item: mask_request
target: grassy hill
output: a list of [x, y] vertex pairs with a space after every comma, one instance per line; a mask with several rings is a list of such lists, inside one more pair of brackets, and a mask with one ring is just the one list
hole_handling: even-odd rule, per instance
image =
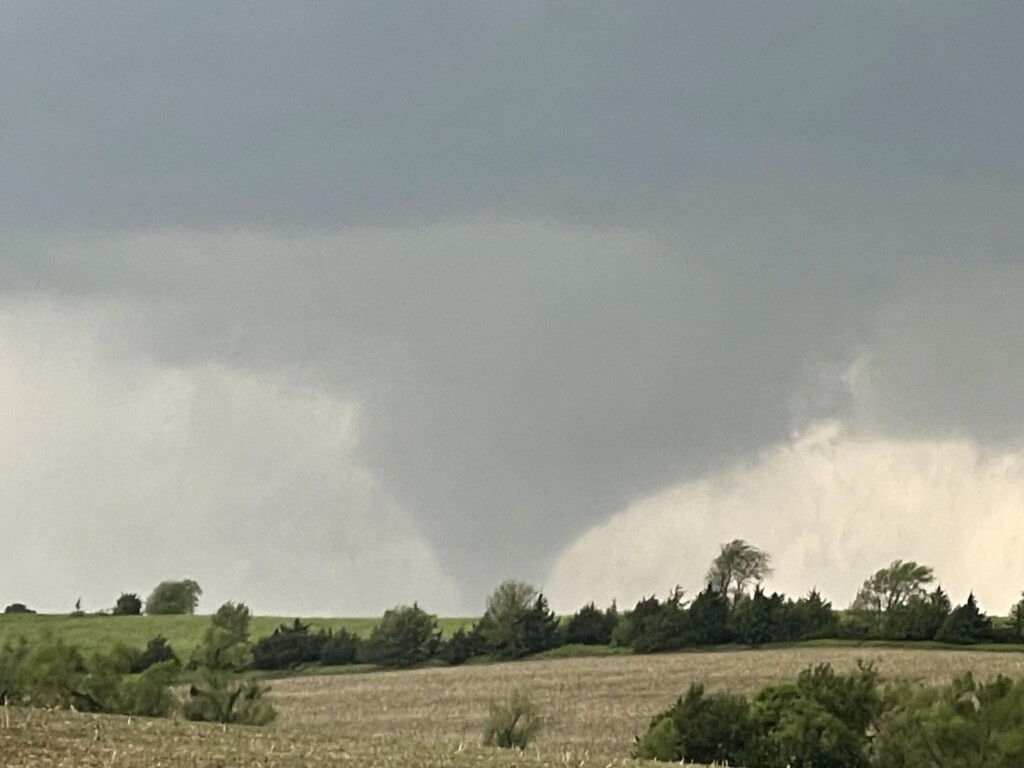
[[[52, 631], [87, 653], [108, 648], [119, 642], [133, 647], [142, 647], [154, 636], [163, 635], [180, 655], [187, 655], [200, 641], [209, 621], [209, 616], [114, 616], [88, 615], [82, 616], [23, 614], [0, 614], [0, 644], [23, 636], [30, 638], [44, 631]], [[316, 629], [321, 628], [335, 630], [343, 628], [365, 637], [378, 622], [378, 618], [311, 618], [302, 620]], [[254, 640], [272, 633], [276, 627], [284, 623], [291, 624], [295, 617], [255, 616], [252, 621], [249, 634]], [[473, 618], [444, 618], [437, 621], [446, 636], [462, 626], [472, 624]]]

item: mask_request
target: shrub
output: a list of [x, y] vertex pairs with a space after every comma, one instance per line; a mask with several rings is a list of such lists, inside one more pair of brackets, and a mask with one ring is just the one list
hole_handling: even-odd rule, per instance
[[154, 615], [179, 615], [194, 614], [202, 590], [196, 581], [189, 579], [177, 581], [163, 581], [155, 588], [146, 601], [146, 613]]
[[113, 615], [122, 615], [124, 616], [141, 614], [143, 605], [141, 599], [134, 593], [122, 593], [117, 600], [112, 612]]
[[24, 701], [32, 706], [49, 707], [67, 707], [71, 705], [85, 673], [84, 662], [77, 649], [69, 645], [60, 637], [47, 630], [30, 645], [20, 665], [18, 674]]
[[34, 610], [30, 609], [23, 603], [12, 603], [5, 607], [4, 612], [6, 614], [32, 614], [36, 613]]
[[[710, 645], [728, 642], [732, 634], [728, 625], [730, 614], [730, 603], [726, 593], [716, 590], [709, 583], [705, 590], [698, 594], [688, 608], [690, 639], [697, 644]], [[736, 600], [744, 599], [739, 592]], [[756, 590], [760, 594], [760, 586]]]
[[264, 698], [269, 689], [254, 680], [233, 680], [226, 671], [201, 668], [196, 682], [189, 689], [189, 699], [184, 703], [183, 712], [186, 718], [193, 721], [214, 722], [225, 724], [264, 725], [276, 718], [276, 712], [270, 702]]
[[475, 624], [468, 633], [462, 626], [447, 639], [442, 641], [438, 651], [439, 658], [452, 665], [462, 664], [472, 658], [486, 654], [487, 650], [486, 643], [480, 633], [479, 624]]
[[706, 695], [703, 686], [695, 685], [669, 709], [654, 718], [648, 731], [635, 745], [634, 753], [637, 757], [668, 761], [745, 765], [751, 768], [783, 768], [787, 766], [813, 766], [817, 768], [864, 768], [868, 763], [869, 735], [879, 722], [883, 709], [877, 675], [871, 667], [862, 665], [851, 675], [836, 675], [828, 664], [803, 671], [794, 682], [773, 684], [762, 689], [750, 704], [744, 697], [722, 693]]
[[646, 653], [678, 649], [690, 642], [690, 618], [682, 598], [684, 593], [677, 587], [662, 604], [655, 597], [645, 598], [638, 602], [633, 611], [627, 612], [618, 623], [613, 633], [613, 644], [629, 647], [637, 653]]
[[966, 644], [984, 642], [992, 638], [992, 627], [991, 620], [982, 613], [978, 607], [972, 592], [965, 604], [954, 609], [945, 620], [935, 636], [936, 640], [949, 643]]
[[894, 694], [892, 713], [883, 720], [875, 744], [875, 767], [880, 768], [912, 768], [919, 765], [954, 766], [958, 768], [1016, 768], [1024, 763], [1024, 683], [1000, 676], [990, 683], [978, 684], [968, 672], [943, 688], [903, 689]]
[[179, 665], [180, 662], [172, 647], [164, 636], [158, 636], [148, 641], [146, 648], [140, 652], [136, 651], [130, 659], [128, 672], [135, 674], [141, 673], [155, 665], [169, 661]]
[[343, 628], [325, 636], [318, 660], [324, 665], [342, 665], [355, 663], [358, 659], [362, 646], [362, 641], [359, 636]]
[[[681, 761], [712, 764], [734, 764], [743, 759], [752, 740], [753, 733], [751, 728], [748, 702], [741, 696], [722, 693], [706, 695], [703, 685], [692, 684], [685, 697], [680, 698], [670, 709], [653, 719], [647, 735], [637, 742], [635, 753], [637, 757], [676, 762]], [[674, 735], [675, 743], [668, 741]], [[668, 721], [672, 727], [664, 725]]]
[[430, 659], [436, 654], [440, 641], [440, 634], [437, 628], [436, 618], [415, 604], [411, 606], [400, 606], [385, 612], [381, 620], [373, 629], [368, 639], [363, 645], [363, 660], [385, 667], [398, 668], [411, 666]]
[[527, 693], [517, 688], [506, 702], [491, 701], [489, 705], [489, 713], [485, 723], [483, 741], [484, 745], [503, 748], [525, 749], [541, 728], [541, 720], [536, 707]]
[[7, 702], [14, 704], [21, 703], [25, 698], [25, 694], [22, 676], [22, 664], [29, 651], [28, 642], [24, 637], [20, 637], [17, 642], [6, 641], [0, 649], [0, 706]]
[[123, 699], [125, 708], [122, 714], [126, 714], [150, 717], [165, 717], [169, 715], [175, 702], [170, 686], [175, 682], [181, 666], [176, 659], [159, 662], [148, 667], [137, 678], [122, 680], [125, 691]]
[[607, 611], [600, 611], [592, 601], [575, 613], [568, 622], [566, 629], [566, 642], [572, 644], [595, 645], [609, 645], [612, 640], [612, 634], [619, 619], [618, 611], [614, 603]]
[[251, 611], [242, 603], [227, 602], [213, 615], [205, 633], [201, 644], [193, 654], [192, 662], [193, 666], [203, 666], [212, 669], [222, 669], [241, 671], [249, 667], [254, 660], [248, 639]]

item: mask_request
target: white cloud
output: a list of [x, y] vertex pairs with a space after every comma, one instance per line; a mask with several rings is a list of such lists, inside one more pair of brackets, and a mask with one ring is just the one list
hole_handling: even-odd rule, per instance
[[239, 598], [263, 613], [376, 614], [383, 605], [419, 600], [435, 611], [450, 611], [457, 603], [456, 590], [432, 552], [388, 499], [376, 477], [358, 460], [357, 405], [299, 386], [286, 371], [239, 370], [217, 364], [171, 367], [115, 351], [132, 346], [133, 329], [140, 324], [139, 307], [91, 301], [74, 305], [21, 300], [0, 307], [0, 452], [4, 555], [0, 560], [0, 600], [25, 602], [39, 610], [68, 610], [80, 595], [88, 610], [110, 606], [121, 590], [145, 592], [162, 578], [195, 577], [205, 589], [202, 607], [212, 609], [223, 600]]
[[897, 557], [932, 564], [940, 580], [959, 601], [973, 588], [984, 608], [1003, 614], [1024, 589], [1024, 561], [1018, 556], [1024, 540], [1024, 451], [987, 455], [971, 440], [902, 440], [853, 437], [838, 421], [819, 422], [787, 443], [764, 452], [758, 460], [694, 482], [685, 483], [640, 501], [579, 538], [559, 559], [546, 586], [556, 608], [570, 611], [591, 599], [628, 605], [646, 593], [662, 595], [678, 582], [690, 590], [698, 589], [718, 544], [740, 536], [773, 553], [777, 568], [768, 586], [796, 596], [816, 586], [839, 607], [846, 607], [865, 576]]

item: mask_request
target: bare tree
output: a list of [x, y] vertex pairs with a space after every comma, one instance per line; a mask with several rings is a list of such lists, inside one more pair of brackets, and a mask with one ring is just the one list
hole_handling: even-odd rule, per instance
[[744, 595], [749, 586], [759, 584], [773, 572], [770, 555], [740, 538], [721, 545], [719, 554], [713, 561], [706, 577], [713, 590], [730, 595], [735, 602]]

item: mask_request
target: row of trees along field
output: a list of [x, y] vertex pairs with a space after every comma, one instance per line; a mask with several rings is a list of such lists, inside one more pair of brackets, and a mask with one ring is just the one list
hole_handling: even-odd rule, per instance
[[[856, 640], [931, 641], [960, 644], [1024, 642], [1024, 600], [1011, 608], [1009, 621], [997, 626], [981, 611], [972, 593], [963, 605], [953, 606], [929, 567], [910, 561], [896, 561], [866, 578], [849, 610], [838, 611], [815, 590], [797, 599], [763, 589], [763, 581], [773, 572], [769, 554], [740, 539], [722, 545], [707, 573], [705, 587], [690, 599], [678, 586], [663, 600], [653, 596], [642, 599], [630, 610], [620, 612], [614, 603], [606, 610], [589, 603], [570, 617], [557, 618], [543, 594], [526, 582], [510, 580], [499, 585], [489, 597], [481, 619], [443, 638], [436, 617], [415, 604], [387, 610], [366, 638], [349, 631], [317, 629], [298, 619], [250, 642], [247, 618], [232, 625], [233, 642], [215, 653], [234, 653], [230, 663], [213, 656], [208, 643], [202, 659], [194, 652], [185, 665], [214, 668], [273, 670], [313, 664], [336, 665], [363, 663], [394, 669], [432, 662], [459, 664], [475, 658], [511, 660], [571, 645], [564, 653], [583, 652], [578, 646], [613, 646], [642, 653], [727, 644], [750, 646], [829, 638]], [[194, 580], [163, 582], [152, 591], [144, 606], [148, 614], [184, 614], [194, 612], [202, 589]], [[142, 672], [152, 663], [179, 658], [163, 638], [157, 637], [144, 649], [121, 649], [131, 672]], [[111, 613], [125, 615], [142, 613], [144, 603], [133, 593], [124, 593]], [[218, 627], [235, 611], [250, 615], [245, 605], [228, 603], [213, 617]]]

